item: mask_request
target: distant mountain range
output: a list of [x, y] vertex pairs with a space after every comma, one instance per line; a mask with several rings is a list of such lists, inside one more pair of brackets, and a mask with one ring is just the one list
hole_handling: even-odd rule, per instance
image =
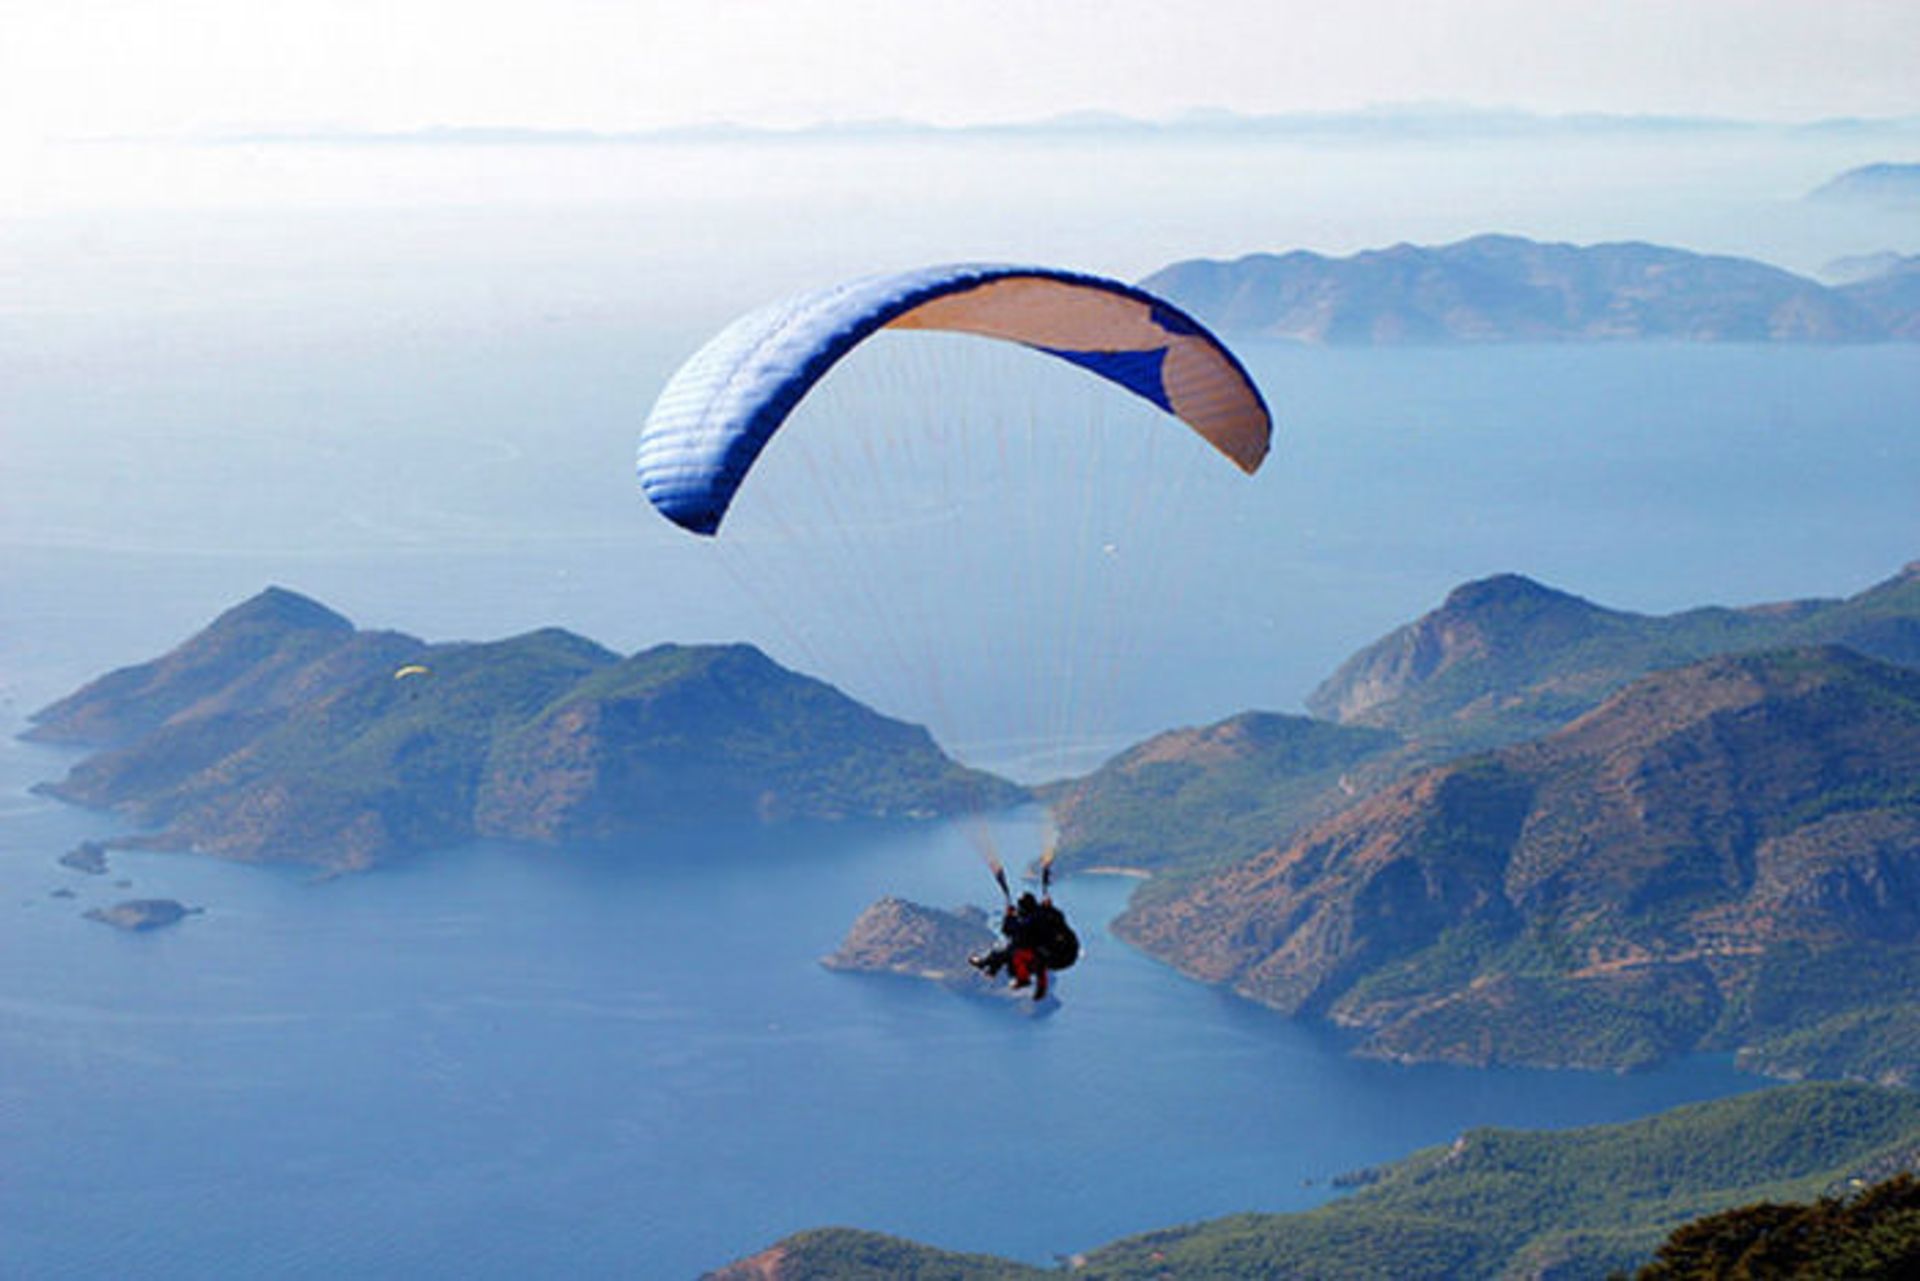
[[1848, 170], [1811, 192], [1809, 198], [1821, 201], [1899, 205], [1920, 204], [1920, 163], [1876, 163]]
[[1598, 113], [1542, 114], [1518, 109], [1439, 103], [1403, 103], [1346, 111], [1257, 114], [1205, 107], [1158, 120], [1093, 109], [1024, 120], [946, 124], [903, 118], [830, 119], [785, 126], [718, 121], [634, 129], [542, 128], [478, 125], [445, 125], [409, 130], [280, 129], [219, 134], [203, 140], [218, 143], [493, 145], [602, 144], [669, 142], [846, 140], [947, 137], [1120, 137], [1144, 139], [1314, 139], [1481, 138], [1640, 134], [1749, 134], [1897, 136], [1920, 130], [1920, 117], [1847, 117], [1785, 122], [1719, 117]]
[[1845, 256], [1830, 261], [1821, 268], [1820, 275], [1831, 284], [1852, 284], [1920, 266], [1920, 255], [1906, 256], [1888, 249], [1871, 253]]
[[[1231, 1277], [1282, 1277], [1311, 1281], [1380, 1277], [1491, 1281], [1495, 1278], [1599, 1278], [1646, 1261], [1672, 1225], [1733, 1206], [1759, 1201], [1801, 1201], [1849, 1192], [1867, 1182], [1920, 1166], [1920, 1095], [1859, 1085], [1802, 1085], [1675, 1109], [1649, 1119], [1556, 1133], [1475, 1128], [1447, 1144], [1335, 1181], [1360, 1189], [1315, 1210], [1288, 1214], [1249, 1213], [1142, 1233], [1072, 1256], [1068, 1273], [1085, 1281], [1211, 1281]], [[1063, 1273], [986, 1255], [964, 1254], [850, 1228], [825, 1228], [795, 1234], [752, 1256], [709, 1274], [706, 1281], [894, 1281], [898, 1278], [939, 1278], [943, 1281], [1043, 1281]], [[1843, 1259], [1819, 1276], [1850, 1276]]]
[[1640, 340], [1862, 342], [1920, 336], [1920, 306], [1904, 278], [1886, 275], [1836, 287], [1752, 260], [1633, 242], [1579, 246], [1504, 235], [1484, 235], [1442, 246], [1398, 245], [1335, 258], [1302, 250], [1224, 260], [1179, 261], [1140, 282], [1223, 331], [1329, 344]]
[[398, 633], [357, 631], [347, 619], [296, 593], [272, 588], [220, 616], [209, 627], [158, 659], [108, 674], [34, 715], [29, 738], [98, 748], [43, 792], [80, 804], [116, 810], [146, 831], [116, 842], [187, 848], [239, 860], [301, 862], [338, 872], [483, 836], [550, 842], [614, 837], [669, 823], [923, 817], [1014, 803], [1024, 790], [950, 761], [923, 729], [885, 718], [818, 681], [787, 671], [750, 646], [660, 646], [625, 658], [555, 628], [492, 643], [432, 645]]

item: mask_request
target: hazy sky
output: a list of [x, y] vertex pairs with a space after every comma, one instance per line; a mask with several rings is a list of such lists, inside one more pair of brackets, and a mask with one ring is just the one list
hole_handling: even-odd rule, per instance
[[0, 140], [310, 127], [401, 129], [439, 124], [618, 129], [726, 119], [778, 124], [847, 117], [904, 116], [958, 124], [1098, 108], [1159, 117], [1202, 105], [1252, 112], [1344, 109], [1389, 102], [1444, 101], [1562, 111], [1697, 113], [1780, 119], [1920, 113], [1920, 2], [1912, 0], [1189, 0], [542, 0], [7, 0], [0, 7]]

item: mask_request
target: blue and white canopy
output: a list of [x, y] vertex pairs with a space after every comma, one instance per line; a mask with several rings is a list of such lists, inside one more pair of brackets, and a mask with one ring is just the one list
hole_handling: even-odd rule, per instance
[[636, 469], [646, 497], [667, 517], [693, 533], [713, 534], [759, 453], [798, 403], [839, 359], [881, 328], [958, 331], [1015, 342], [1074, 363], [1137, 394], [1184, 422], [1247, 473], [1255, 472], [1268, 452], [1272, 421], [1260, 393], [1238, 360], [1203, 326], [1169, 303], [1130, 285], [1098, 277], [1038, 267], [947, 265], [855, 280], [804, 294], [747, 314], [723, 329], [676, 372], [660, 395], [641, 434]]

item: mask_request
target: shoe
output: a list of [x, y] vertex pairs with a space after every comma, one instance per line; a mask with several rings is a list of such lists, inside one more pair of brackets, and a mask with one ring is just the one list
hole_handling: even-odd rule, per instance
[[1014, 989], [1023, 989], [1031, 986], [1032, 982], [1030, 978], [1013, 980], [1010, 985]]

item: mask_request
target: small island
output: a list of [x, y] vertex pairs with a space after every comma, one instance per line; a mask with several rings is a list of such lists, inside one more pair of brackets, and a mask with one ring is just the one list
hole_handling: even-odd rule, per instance
[[60, 865], [92, 875], [103, 875], [109, 870], [106, 858], [107, 846], [101, 842], [88, 840], [83, 841], [57, 859]]
[[139, 899], [124, 901], [109, 908], [88, 910], [83, 917], [130, 932], [151, 931], [176, 924], [187, 916], [204, 912], [202, 908], [188, 907], [173, 899]]
[[963, 995], [1010, 1001], [1027, 1008], [1050, 1009], [1057, 1003], [1051, 998], [1036, 1002], [1002, 982], [990, 979], [967, 963], [969, 957], [991, 949], [997, 940], [985, 910], [969, 905], [948, 912], [889, 896], [868, 907], [855, 921], [837, 950], [820, 961], [828, 969], [845, 972], [896, 975], [931, 982]]

